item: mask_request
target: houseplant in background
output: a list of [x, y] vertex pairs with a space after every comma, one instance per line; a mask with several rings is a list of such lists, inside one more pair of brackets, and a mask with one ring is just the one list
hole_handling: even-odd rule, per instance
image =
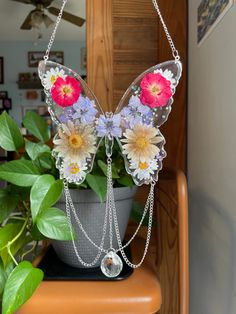
[[[51, 135], [45, 120], [33, 112], [27, 112], [22, 123], [31, 135], [30, 140], [23, 138], [14, 120], [4, 111], [0, 116], [0, 146], [11, 154], [15, 155], [15, 159], [0, 166], [0, 179], [6, 181], [6, 187], [0, 190], [0, 300], [2, 300], [2, 314], [13, 314], [18, 308], [29, 299], [43, 278], [43, 273], [39, 268], [34, 268], [29, 260], [33, 259], [37, 251], [38, 242], [46, 238], [68, 241], [72, 239], [65, 213], [61, 210], [54, 207], [61, 196], [63, 188], [63, 183], [59, 178], [54, 159], [51, 154], [50, 142]], [[102, 159], [105, 153], [104, 145], [101, 145], [96, 157], [93, 170], [87, 177], [85, 182], [79, 188], [86, 189], [91, 188], [102, 201], [106, 195], [106, 166]], [[132, 180], [125, 170], [123, 159], [118, 149], [114, 148], [114, 154], [113, 178], [115, 187], [133, 186]], [[134, 214], [136, 218], [143, 211], [136, 204]], [[76, 185], [71, 188], [78, 188]]]

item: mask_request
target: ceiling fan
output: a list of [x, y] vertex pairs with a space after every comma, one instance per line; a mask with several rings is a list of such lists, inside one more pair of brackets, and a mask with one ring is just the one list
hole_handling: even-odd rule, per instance
[[[44, 23], [47, 28], [55, 22], [47, 15], [45, 13], [46, 9], [50, 14], [57, 16], [58, 16], [60, 9], [56, 8], [57, 7], [50, 6], [54, 0], [11, 0], [24, 4], [30, 4], [35, 6], [35, 9], [33, 10], [28, 14], [20, 28], [20, 29], [25, 30], [29, 30], [33, 28], [31, 27], [37, 27], [41, 24]], [[62, 20], [63, 19], [71, 23], [81, 27], [84, 23], [85, 19], [64, 11], [62, 16]]]

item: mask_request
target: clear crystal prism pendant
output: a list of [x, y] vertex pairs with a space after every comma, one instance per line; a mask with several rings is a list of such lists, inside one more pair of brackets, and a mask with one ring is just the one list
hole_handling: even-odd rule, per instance
[[107, 277], [111, 278], [115, 277], [119, 275], [123, 268], [123, 263], [121, 259], [115, 252], [111, 251], [110, 250], [104, 257], [101, 262], [101, 270], [103, 274]]

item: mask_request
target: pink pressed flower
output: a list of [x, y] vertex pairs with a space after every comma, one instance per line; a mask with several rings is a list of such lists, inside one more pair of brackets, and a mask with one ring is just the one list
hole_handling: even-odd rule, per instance
[[151, 108], [165, 106], [168, 100], [171, 98], [172, 94], [171, 86], [171, 82], [164, 77], [159, 73], [150, 73], [146, 75], [145, 75], [142, 80], [140, 84], [141, 90], [140, 101], [141, 99], [142, 104], [146, 105]]
[[73, 105], [78, 99], [80, 95], [81, 91], [81, 87], [79, 81], [78, 82], [75, 78], [68, 76], [65, 79], [61, 77], [58, 77], [52, 87], [51, 92], [52, 98], [55, 102], [57, 104], [62, 107], [67, 107]]

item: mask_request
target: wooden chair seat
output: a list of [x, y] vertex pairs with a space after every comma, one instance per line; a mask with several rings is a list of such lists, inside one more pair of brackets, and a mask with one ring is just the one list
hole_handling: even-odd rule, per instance
[[[107, 282], [57, 281], [44, 281], [36, 291], [33, 296], [20, 310], [18, 314], [56, 314], [60, 313], [71, 314], [83, 314], [90, 313], [103, 314], [107, 313], [111, 314], [116, 313], [128, 314], [149, 313], [156, 313], [161, 308], [161, 290], [159, 282], [157, 278], [154, 263], [150, 254], [148, 254], [144, 262], [140, 268], [135, 269], [132, 275], [127, 279], [120, 281]], [[139, 262], [143, 252], [144, 243], [143, 239], [137, 238], [132, 245], [132, 253], [134, 257], [134, 262]]]

